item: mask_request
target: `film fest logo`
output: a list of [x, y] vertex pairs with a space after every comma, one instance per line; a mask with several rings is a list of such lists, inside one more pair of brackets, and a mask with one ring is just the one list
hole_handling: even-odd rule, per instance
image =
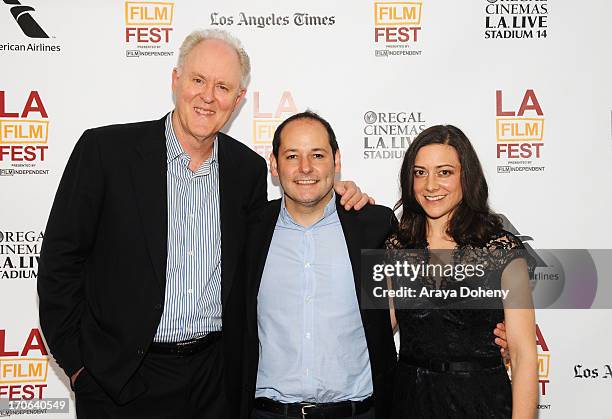
[[518, 1], [496, 0], [486, 0], [485, 11], [485, 24], [484, 39], [541, 39], [547, 37], [548, 19], [548, 5], [547, 0], [524, 0]]
[[[39, 92], [34, 90], [28, 93], [23, 105], [19, 106], [16, 95], [9, 96], [7, 92], [0, 90], [0, 176], [8, 176], [26, 174], [48, 174], [49, 170], [19, 169], [21, 168], [34, 167], [40, 162], [44, 162], [47, 156], [48, 145], [49, 121], [47, 112]], [[1, 167], [7, 164], [12, 168]]]
[[537, 172], [544, 171], [545, 167], [540, 165], [544, 144], [544, 115], [534, 90], [529, 89], [525, 91], [521, 102], [513, 108], [504, 102], [504, 91], [496, 90], [496, 124], [497, 160], [505, 160], [506, 164], [497, 166], [497, 173], [526, 172]]
[[125, 20], [125, 42], [132, 48], [137, 48], [126, 50], [126, 57], [161, 56], [172, 56], [175, 52], [168, 50], [163, 50], [163, 48], [168, 46], [173, 29], [174, 3], [166, 2], [136, 2], [126, 1], [124, 6]]
[[550, 368], [550, 352], [549, 347], [540, 329], [539, 325], [536, 325], [536, 342], [538, 350], [538, 377], [540, 392], [540, 396], [547, 396], [547, 385], [549, 384]]
[[[538, 370], [539, 394], [543, 396], [547, 395], [547, 385], [549, 384], [550, 366], [550, 351], [539, 326], [536, 323], [536, 343], [538, 354], [537, 368]], [[511, 377], [511, 365], [509, 359], [506, 359], [506, 367], [509, 374]], [[542, 405], [538, 404], [538, 409], [549, 409], [551, 405]]]
[[16, 339], [21, 339], [20, 344], [9, 344], [9, 337], [6, 330], [0, 329], [0, 399], [23, 400], [42, 399], [47, 386], [47, 377], [49, 369], [48, 349], [46, 347], [39, 329], [33, 327], [28, 334], [19, 334]]
[[422, 7], [422, 1], [418, 0], [416, 1], [400, 2], [374, 2], [374, 31], [375, 57], [403, 56], [412, 55], [421, 55], [422, 50], [413, 48], [418, 45], [421, 29]]
[[[0, 11], [3, 16], [7, 27], [15, 28], [15, 34], [19, 33], [21, 36], [37, 42], [23, 43], [16, 43], [6, 42], [0, 45], [0, 51], [45, 52], [58, 52], [62, 49], [60, 45], [50, 45], [41, 41], [50, 39], [50, 37], [42, 26], [34, 7], [22, 3], [18, 0], [3, 0], [1, 5], [3, 10]], [[2, 25], [5, 30], [5, 24], [3, 21]]]
[[276, 96], [266, 97], [261, 91], [253, 91], [253, 117], [252, 126], [253, 148], [256, 152], [267, 160], [272, 150], [272, 142], [274, 133], [279, 124], [290, 116], [299, 112], [291, 91], [287, 90]]
[[33, 231], [0, 231], [0, 280], [33, 279], [37, 279], [38, 265], [39, 258], [43, 237], [43, 232]]
[[379, 112], [371, 110], [364, 113], [363, 138], [363, 159], [402, 159], [407, 149], [416, 136], [426, 128], [425, 120], [421, 112], [411, 111], [413, 112]]

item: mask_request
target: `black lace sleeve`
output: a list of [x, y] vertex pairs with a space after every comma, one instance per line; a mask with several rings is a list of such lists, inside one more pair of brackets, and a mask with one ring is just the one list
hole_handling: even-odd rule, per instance
[[404, 247], [399, 239], [396, 234], [391, 234], [385, 241], [385, 249], [390, 250], [395, 250], [404, 248]]
[[493, 257], [498, 269], [503, 270], [512, 260], [519, 258], [523, 258], [527, 261], [530, 278], [532, 277], [537, 263], [536, 261], [527, 250], [519, 238], [511, 233], [504, 230], [497, 234], [488, 241], [486, 245], [486, 248]]

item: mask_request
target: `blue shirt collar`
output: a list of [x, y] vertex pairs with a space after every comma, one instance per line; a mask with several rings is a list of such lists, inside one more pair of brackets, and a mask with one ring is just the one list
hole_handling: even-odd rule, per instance
[[278, 221], [284, 225], [293, 225], [298, 227], [302, 229], [307, 229], [312, 228], [315, 226], [327, 224], [333, 214], [336, 213], [336, 198], [335, 191], [332, 190], [332, 195], [330, 200], [325, 207], [323, 215], [319, 220], [308, 227], [305, 227], [294, 221], [293, 217], [291, 215], [287, 209], [285, 203], [285, 197], [283, 193], [281, 203], [281, 208]]

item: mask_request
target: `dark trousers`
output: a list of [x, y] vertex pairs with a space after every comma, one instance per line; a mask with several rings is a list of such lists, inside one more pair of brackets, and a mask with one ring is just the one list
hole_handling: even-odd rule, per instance
[[114, 403], [96, 382], [94, 378], [85, 370], [78, 376], [74, 386], [77, 417], [83, 419], [131, 418], [164, 419], [216, 419], [227, 418], [227, 409], [223, 387], [223, 364], [221, 342], [216, 342], [199, 353], [182, 357], [171, 355], [147, 354], [138, 372], [147, 387], [147, 392], [125, 405], [120, 406]]
[[[287, 415], [273, 413], [256, 409], [253, 409], [251, 416], [251, 419], [280, 419], [295, 418], [292, 416], [285, 416]], [[375, 419], [374, 407], [364, 413], [358, 415], [352, 416], [348, 416], [344, 418], [336, 418], [339, 419]], [[308, 415], [305, 416], [308, 418]]]

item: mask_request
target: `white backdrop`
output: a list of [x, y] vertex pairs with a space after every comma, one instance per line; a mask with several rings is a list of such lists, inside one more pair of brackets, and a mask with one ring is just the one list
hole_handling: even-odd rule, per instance
[[[609, 249], [611, 200], [609, 163], [612, 159], [612, 66], [609, 21], [612, 5], [609, 1], [500, 0], [376, 2], [371, 0], [290, 2], [277, 0], [208, 2], [184, 0], [172, 2], [80, 1], [22, 1], [33, 8], [15, 19], [10, 10], [17, 6], [0, 3], [0, 197], [0, 397], [71, 397], [66, 379], [37, 338], [36, 258], [55, 190], [71, 149], [86, 127], [159, 118], [173, 107], [170, 83], [178, 45], [195, 28], [224, 28], [241, 38], [252, 59], [253, 72], [246, 100], [225, 131], [263, 154], [268, 154], [273, 126], [291, 114], [310, 107], [329, 120], [337, 133], [342, 153], [342, 178], [354, 180], [381, 203], [392, 207], [398, 197], [398, 174], [403, 151], [423, 127], [446, 122], [462, 127], [476, 147], [489, 181], [492, 208], [506, 215], [519, 234], [531, 236], [533, 248]], [[536, 314], [540, 332], [541, 376], [540, 418], [612, 417], [607, 401], [612, 383], [612, 373], [604, 374], [611, 363], [609, 310], [541, 310]], [[48, 37], [34, 39], [26, 34], [33, 18]], [[278, 188], [270, 184], [270, 197], [278, 197]], [[583, 371], [598, 369], [598, 377]], [[71, 413], [49, 417], [73, 417]]]

